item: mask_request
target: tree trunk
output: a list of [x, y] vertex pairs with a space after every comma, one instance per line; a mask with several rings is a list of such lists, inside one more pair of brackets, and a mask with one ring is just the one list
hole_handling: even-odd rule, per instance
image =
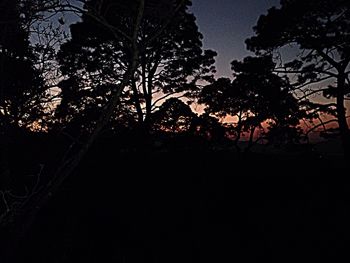
[[149, 132], [151, 128], [151, 121], [152, 105], [152, 94], [148, 94], [146, 97], [146, 110], [144, 124], [146, 131]]
[[242, 112], [240, 112], [238, 116], [237, 132], [237, 136], [234, 141], [234, 144], [237, 151], [237, 153], [240, 153], [241, 152], [241, 148], [239, 147], [239, 143], [241, 138], [242, 132]]
[[[151, 122], [152, 107], [153, 93], [152, 95], [153, 87], [153, 80], [154, 74], [153, 70], [152, 70], [148, 72], [147, 85], [147, 94], [145, 98], [146, 102], [146, 106], [145, 121], [145, 128], [149, 131], [151, 127], [150, 128]], [[146, 82], [146, 79], [145, 80]]]
[[150, 124], [150, 119], [152, 104], [152, 89], [150, 88], [150, 84], [147, 80], [146, 73], [146, 59], [143, 54], [141, 61], [141, 70], [142, 84], [143, 94], [145, 101], [145, 109], [144, 118], [142, 126], [143, 131], [146, 135], [148, 132], [149, 134], [151, 122]]
[[246, 152], [249, 152], [253, 145], [254, 141], [254, 135], [256, 128], [257, 127], [252, 127], [250, 131], [250, 135], [248, 145], [246, 149]]
[[97, 123], [95, 128], [87, 140], [75, 154], [67, 159], [62, 161], [62, 163], [54, 173], [50, 182], [37, 193], [28, 197], [21, 205], [18, 209], [11, 211], [5, 217], [0, 219], [0, 230], [9, 229], [9, 242], [6, 248], [9, 251], [6, 251], [7, 257], [1, 258], [2, 262], [15, 262], [12, 256], [16, 254], [16, 249], [19, 243], [23, 238], [34, 222], [38, 213], [42, 207], [48, 203], [55, 194], [59, 191], [62, 184], [74, 171], [93, 144], [114, 113], [115, 109], [119, 102], [122, 93], [124, 89], [131, 81], [139, 63], [139, 49], [137, 41], [138, 33], [144, 10], [144, 0], [140, 0], [140, 4], [133, 34], [132, 43], [129, 44], [133, 55], [127, 70], [119, 87], [111, 97], [110, 101], [106, 105]]
[[337, 96], [336, 100], [337, 110], [337, 116], [339, 127], [342, 142], [345, 158], [350, 158], [350, 137], [349, 126], [347, 122], [346, 114], [346, 110], [344, 104], [345, 84], [346, 80], [346, 76], [344, 73], [340, 73], [338, 77], [337, 82]]
[[143, 123], [143, 113], [139, 97], [139, 93], [137, 87], [135, 79], [133, 77], [132, 84], [132, 88], [134, 96], [133, 97], [134, 103], [137, 113], [138, 119], [138, 123], [139, 125]]

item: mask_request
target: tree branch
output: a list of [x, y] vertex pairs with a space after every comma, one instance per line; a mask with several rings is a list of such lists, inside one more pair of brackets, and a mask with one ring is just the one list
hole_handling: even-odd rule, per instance
[[[168, 94], [167, 94], [159, 98], [153, 102], [152, 107], [153, 109], [154, 107], [158, 102], [167, 98], [173, 95], [179, 93], [177, 92], [173, 92]], [[181, 95], [174, 98], [180, 99], [179, 98], [185, 97], [185, 95]]]
[[[301, 70], [290, 70], [284, 69], [286, 70], [281, 70], [276, 69], [276, 70], [272, 71], [276, 73], [293, 74], [301, 74], [306, 73], [309, 71]], [[312, 70], [318, 73], [324, 74], [329, 76], [332, 77], [337, 78], [337, 74], [333, 73], [334, 72], [320, 70], [314, 69], [316, 70]]]
[[311, 81], [308, 82], [301, 85], [296, 85], [295, 83], [296, 88], [295, 86], [294, 90], [299, 90], [307, 86], [319, 83], [332, 78], [331, 76], [327, 76], [329, 77], [325, 77], [317, 80]]
[[145, 48], [156, 39], [162, 35], [164, 31], [169, 25], [172, 21], [181, 8], [182, 7], [183, 7], [186, 1], [187, 0], [180, 0], [179, 4], [178, 4], [174, 10], [173, 14], [169, 16], [167, 20], [165, 22], [155, 34], [148, 39], [144, 45], [144, 46], [141, 50], [142, 53], [144, 48]]
[[307, 136], [312, 132], [318, 128], [322, 126], [323, 127], [327, 124], [335, 122], [339, 122], [338, 121], [337, 119], [333, 119], [331, 120], [327, 120], [329, 121], [322, 122], [319, 124], [315, 126], [306, 132], [305, 135]]
[[331, 65], [339, 71], [337, 72], [341, 71], [341, 65], [332, 58], [327, 54], [320, 49], [315, 50], [318, 52], [321, 57]]
[[307, 94], [306, 94], [303, 96], [297, 99], [300, 101], [301, 101], [309, 97], [310, 96], [319, 92], [321, 92], [329, 89], [328, 87], [326, 88], [322, 88], [315, 90], [311, 91]]

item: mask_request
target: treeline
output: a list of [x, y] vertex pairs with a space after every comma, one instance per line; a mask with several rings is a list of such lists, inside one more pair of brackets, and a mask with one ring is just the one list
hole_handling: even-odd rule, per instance
[[[1, 90], [0, 113], [3, 141], [8, 140], [12, 129], [22, 128], [35, 132], [64, 133], [75, 140], [92, 135], [95, 129], [119, 131], [126, 129], [149, 133], [166, 132], [174, 134], [186, 132], [210, 138], [218, 136], [212, 130], [219, 131], [215, 127], [221, 126], [221, 137], [233, 140], [236, 147], [243, 137], [252, 146], [255, 140], [278, 144], [293, 143], [307, 140], [310, 133], [322, 129], [323, 136], [340, 135], [346, 150], [348, 148], [349, 134], [345, 105], [349, 91], [348, 65], [349, 61], [347, 25], [349, 20], [346, 1], [307, 3], [296, 1], [283, 2], [280, 8], [273, 8], [260, 18], [255, 28], [256, 36], [247, 40], [247, 48], [258, 55], [232, 62], [233, 80], [226, 78], [215, 79], [215, 51], [202, 49], [202, 36], [197, 27], [195, 16], [189, 9], [192, 1], [146, 1], [142, 4], [119, 1], [37, 1], [23, 0], [13, 1], [1, 0]], [[287, 45], [295, 45], [299, 51], [292, 62], [284, 63], [280, 50]], [[200, 115], [189, 107], [201, 104], [205, 112]], [[80, 21], [71, 25], [69, 17], [73, 13], [80, 17]], [[321, 94], [328, 99], [328, 103], [321, 103], [313, 97]], [[67, 25], [70, 25], [68, 38]]]
[[[247, 141], [243, 149], [248, 150], [259, 142], [272, 145], [294, 145], [306, 142], [311, 132], [318, 131], [325, 137], [340, 137], [345, 155], [349, 156], [350, 140], [346, 103], [350, 94], [349, 66], [350, 60], [350, 3], [345, 0], [296, 0], [282, 1], [279, 8], [274, 7], [260, 17], [254, 29], [256, 35], [246, 40], [247, 48], [256, 54], [239, 61], [235, 60], [231, 63], [233, 78], [216, 78], [215, 61], [216, 51], [203, 49], [203, 35], [199, 32], [195, 15], [190, 11], [191, 0], [77, 0], [0, 0], [0, 108], [1, 180], [5, 182], [11, 177], [14, 146], [20, 140], [35, 142], [37, 138], [53, 156], [44, 160], [50, 163], [46, 178], [28, 190], [24, 198], [10, 204], [6, 198], [11, 192], [7, 186], [2, 188], [3, 203], [2, 224], [17, 221], [14, 217], [31, 218], [34, 210], [42, 206], [77, 166], [97, 139], [107, 134], [107, 138], [129, 138], [129, 142], [151, 140], [154, 147], [162, 138], [185, 138], [182, 143], [196, 147], [204, 143], [223, 144], [241, 151], [241, 141]], [[79, 20], [72, 24], [72, 14]], [[195, 107], [202, 107], [204, 111], [195, 111]], [[291, 53], [285, 50], [293, 46]], [[44, 142], [51, 142], [50, 148]]]

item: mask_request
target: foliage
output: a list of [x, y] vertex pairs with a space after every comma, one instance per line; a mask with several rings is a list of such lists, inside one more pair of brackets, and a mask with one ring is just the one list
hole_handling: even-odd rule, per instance
[[[177, 93], [187, 96], [198, 90], [198, 80], [210, 80], [214, 71], [213, 67], [215, 52], [202, 50], [202, 36], [198, 31], [194, 15], [189, 13], [187, 7], [189, 3], [181, 9], [159, 37], [153, 38], [157, 31], [162, 30], [161, 25], [166, 21], [177, 2], [168, 0], [158, 2], [146, 1], [144, 17], [140, 26], [138, 40], [139, 55], [138, 60], [139, 66], [122, 97], [123, 110], [130, 112], [139, 123], [147, 122], [157, 105], [162, 99]], [[82, 16], [82, 21], [71, 26], [72, 39], [62, 46], [58, 58], [60, 62], [62, 71], [67, 79], [61, 83], [62, 95], [62, 103], [57, 112], [59, 116], [68, 116], [72, 118], [79, 114], [94, 119], [88, 112], [100, 112], [113, 91], [117, 89], [131, 59], [130, 46], [124, 34], [118, 34], [118, 32], [131, 32], [133, 24], [132, 19], [135, 15], [135, 3], [128, 1], [119, 1], [117, 5], [107, 1], [88, 1], [85, 6], [87, 13]], [[88, 15], [97, 11], [99, 13], [95, 16]], [[156, 93], [158, 99], [154, 100]]]
[[44, 114], [44, 106], [41, 101], [45, 96], [45, 89], [41, 76], [35, 67], [36, 57], [30, 45], [29, 38], [29, 33], [25, 25], [25, 21], [23, 17], [23, 11], [21, 7], [21, 1], [12, 1], [0, 0], [0, 7], [1, 16], [0, 21], [0, 90], [1, 94], [0, 99], [0, 117], [2, 126], [19, 126], [30, 127], [36, 121], [38, 122]]
[[[293, 74], [297, 76], [297, 80], [295, 84], [295, 88], [302, 92], [301, 100], [306, 100], [314, 94], [318, 93], [329, 99], [336, 99], [336, 104], [332, 103], [326, 104], [331, 111], [335, 105], [334, 117], [338, 120], [340, 134], [342, 139], [344, 148], [346, 152], [350, 152], [350, 135], [345, 106], [345, 99], [350, 93], [349, 85], [350, 45], [350, 3], [346, 0], [312, 0], [308, 1], [298, 0], [281, 0], [281, 8], [271, 8], [266, 15], [262, 15], [254, 28], [256, 35], [246, 41], [248, 49], [259, 54], [269, 53], [280, 50], [284, 47], [291, 46], [295, 46], [301, 51], [294, 60], [281, 66], [280, 72], [287, 74]], [[317, 106], [314, 111], [326, 108]], [[320, 118], [321, 114], [316, 117]]]
[[173, 133], [181, 133], [189, 131], [193, 119], [196, 115], [194, 114], [189, 106], [180, 100], [175, 98], [170, 98], [163, 103], [160, 107], [159, 110], [152, 114], [152, 130], [157, 131], [165, 131]]
[[223, 78], [219, 79], [214, 83], [205, 87], [200, 97], [199, 101], [207, 105], [206, 112], [217, 115], [219, 117], [225, 117], [229, 116], [237, 118], [236, 131], [236, 136], [239, 137], [242, 132], [250, 131], [254, 133], [255, 129], [262, 126], [267, 121], [270, 126], [281, 127], [297, 126], [303, 113], [296, 99], [291, 93], [292, 88], [287, 78], [282, 78], [273, 72], [275, 65], [270, 56], [264, 56], [262, 57], [247, 57], [242, 61], [233, 61], [232, 64], [235, 79], [233, 81]]

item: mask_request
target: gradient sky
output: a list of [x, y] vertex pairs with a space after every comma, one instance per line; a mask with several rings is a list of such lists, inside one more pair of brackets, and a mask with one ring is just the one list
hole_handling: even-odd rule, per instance
[[[241, 59], [248, 55], [253, 55], [247, 51], [244, 43], [247, 38], [254, 35], [253, 28], [256, 24], [258, 19], [261, 14], [265, 14], [270, 7], [279, 5], [280, 0], [192, 0], [191, 11], [195, 14], [200, 31], [204, 36], [204, 49], [212, 49], [218, 52], [217, 62], [216, 64], [218, 72], [216, 77], [224, 76], [231, 77], [232, 73], [230, 67], [230, 62], [234, 59]], [[68, 14], [65, 19], [70, 22], [75, 22], [78, 18], [74, 15]]]
[[204, 47], [207, 49], [212, 49], [218, 52], [217, 63], [218, 77], [223, 76], [231, 77], [232, 73], [230, 67], [230, 62], [234, 59], [241, 59], [250, 54], [246, 49], [244, 41], [254, 34], [252, 27], [255, 25], [260, 15], [265, 14], [270, 7], [279, 5], [280, 0], [193, 0], [193, 4], [191, 11], [195, 14], [200, 31], [204, 36]]

